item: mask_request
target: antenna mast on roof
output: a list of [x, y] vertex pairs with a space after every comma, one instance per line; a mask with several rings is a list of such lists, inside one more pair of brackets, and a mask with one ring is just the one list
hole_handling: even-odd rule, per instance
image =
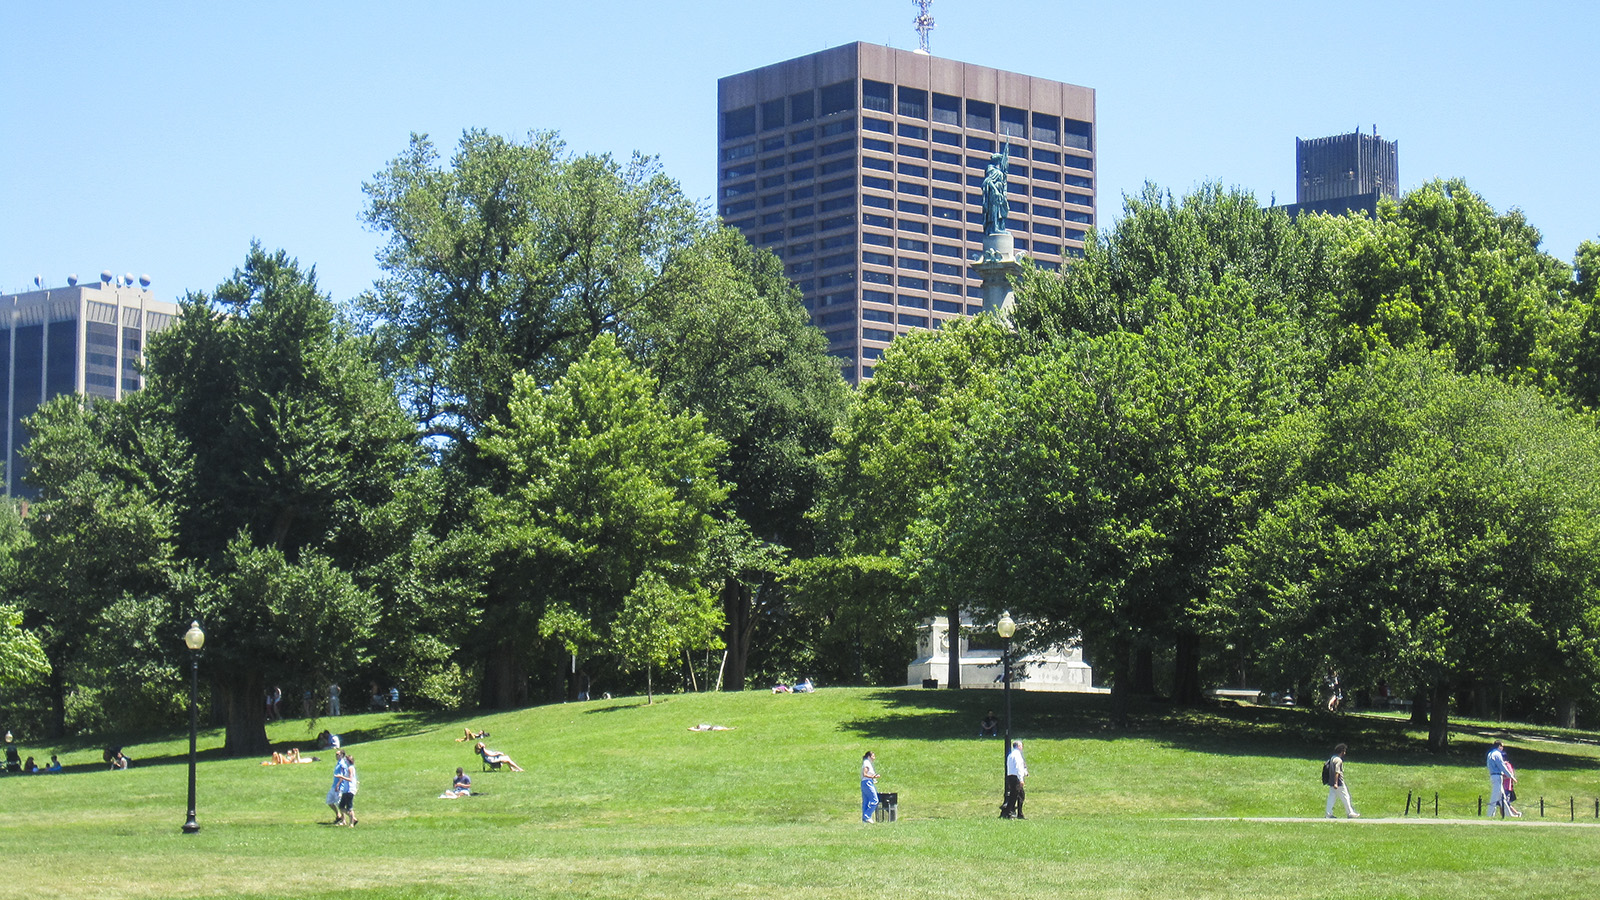
[[918, 14], [914, 20], [915, 28], [919, 35], [919, 47], [917, 52], [924, 54], [930, 54], [929, 39], [929, 34], [935, 26], [934, 20], [930, 13], [930, 9], [932, 0], [912, 0], [918, 9]]

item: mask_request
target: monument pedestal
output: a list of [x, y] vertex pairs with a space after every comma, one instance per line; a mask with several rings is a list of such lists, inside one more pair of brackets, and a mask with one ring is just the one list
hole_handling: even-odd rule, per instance
[[982, 278], [983, 309], [987, 312], [995, 312], [1003, 322], [1008, 322], [1015, 296], [1010, 279], [1021, 272], [1022, 267], [1014, 246], [1013, 236], [1009, 232], [990, 233], [984, 236], [982, 253], [973, 266]]

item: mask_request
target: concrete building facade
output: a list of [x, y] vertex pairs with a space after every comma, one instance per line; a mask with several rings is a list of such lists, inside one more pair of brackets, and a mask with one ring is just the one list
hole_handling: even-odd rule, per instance
[[27, 466], [19, 451], [28, 436], [22, 422], [45, 401], [70, 392], [93, 398], [117, 399], [144, 386], [138, 367], [149, 336], [170, 326], [180, 312], [176, 304], [156, 300], [146, 284], [134, 285], [131, 279], [113, 279], [107, 272], [97, 284], [75, 284], [0, 296], [0, 384], [0, 394], [5, 405], [5, 432], [4, 485], [7, 495], [31, 496], [25, 482]]
[[778, 253], [850, 382], [871, 376], [875, 362], [896, 334], [939, 326], [949, 318], [976, 314], [982, 309], [981, 276], [971, 268], [983, 240], [982, 179], [992, 153], [1009, 144], [1009, 223], [1018, 249], [1049, 269], [1082, 252], [1084, 238], [1095, 223], [1095, 95], [1092, 89], [876, 45], [854, 43], [719, 79], [718, 210], [725, 222], [742, 231], [753, 244]]

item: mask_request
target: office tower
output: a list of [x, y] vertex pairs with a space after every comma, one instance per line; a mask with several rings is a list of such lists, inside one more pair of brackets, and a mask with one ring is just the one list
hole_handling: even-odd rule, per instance
[[894, 335], [981, 311], [980, 277], [970, 268], [983, 240], [982, 179], [992, 153], [1009, 144], [1010, 228], [1018, 248], [1049, 269], [1082, 252], [1083, 240], [1095, 220], [1095, 93], [1087, 88], [875, 45], [853, 43], [718, 80], [719, 142], [718, 206], [724, 221], [742, 231], [752, 243], [779, 254], [849, 381], [871, 376], [874, 363]]
[[44, 402], [62, 394], [75, 393], [93, 398], [117, 399], [144, 386], [137, 366], [149, 335], [168, 328], [180, 311], [175, 304], [155, 300], [145, 278], [136, 286], [131, 276], [114, 279], [108, 271], [98, 284], [79, 285], [71, 278], [68, 286], [0, 296], [0, 366], [0, 395], [6, 404], [4, 482], [6, 494], [30, 497], [33, 492], [24, 484], [27, 466], [19, 451], [28, 437], [22, 422]]
[[1398, 142], [1382, 140], [1374, 130], [1373, 135], [1359, 132], [1307, 140], [1296, 138], [1296, 158], [1297, 180], [1296, 203], [1285, 208], [1292, 217], [1305, 212], [1323, 212], [1335, 215], [1359, 211], [1374, 215], [1379, 198], [1398, 199]]

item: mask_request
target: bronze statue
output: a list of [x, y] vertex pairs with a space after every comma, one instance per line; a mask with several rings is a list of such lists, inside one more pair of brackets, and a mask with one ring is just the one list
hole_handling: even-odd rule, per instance
[[992, 155], [983, 180], [984, 221], [986, 234], [998, 234], [1005, 233], [1009, 207], [1007, 195], [1007, 175], [1009, 159], [1008, 145], [1002, 142], [1000, 150]]

